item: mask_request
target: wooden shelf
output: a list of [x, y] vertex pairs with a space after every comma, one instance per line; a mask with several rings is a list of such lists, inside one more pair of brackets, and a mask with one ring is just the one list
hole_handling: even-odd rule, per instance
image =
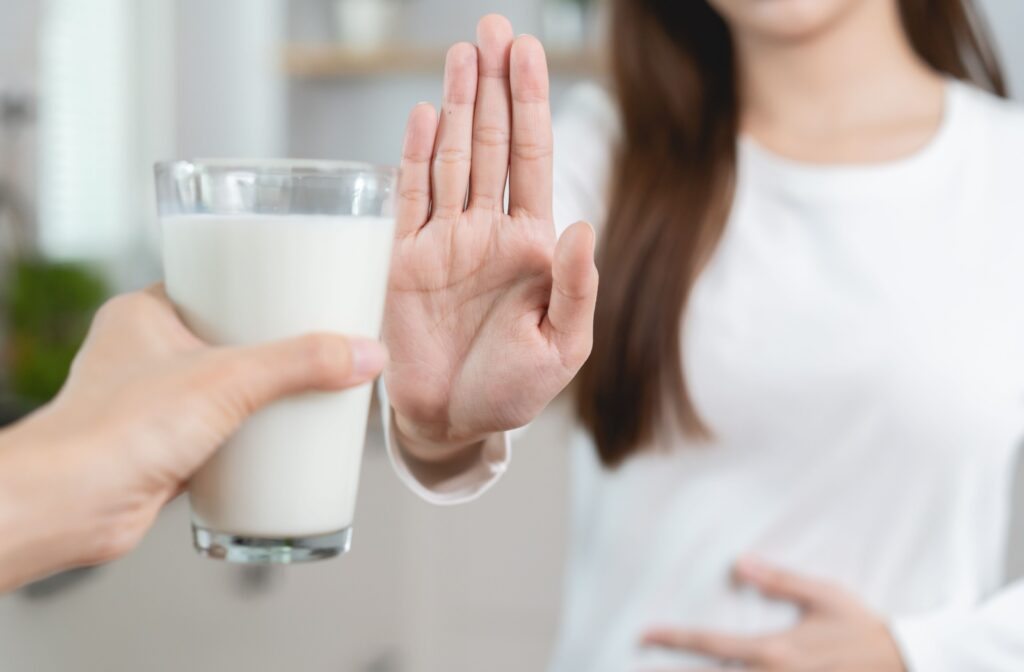
[[[440, 75], [443, 71], [445, 48], [393, 46], [382, 47], [370, 51], [347, 48], [339, 46], [289, 45], [284, 50], [284, 67], [287, 74], [296, 78], [318, 79], [333, 78], [353, 78], [384, 75]], [[599, 56], [585, 51], [564, 51], [554, 50], [547, 53], [550, 72], [555, 75], [592, 76], [599, 74], [601, 70]]]

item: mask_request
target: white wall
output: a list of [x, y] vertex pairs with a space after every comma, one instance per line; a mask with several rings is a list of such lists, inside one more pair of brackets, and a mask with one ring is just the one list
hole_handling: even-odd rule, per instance
[[[292, 155], [314, 158], [343, 158], [380, 163], [397, 163], [399, 156], [406, 115], [416, 102], [429, 101], [440, 105], [441, 79], [437, 75], [350, 79], [343, 82], [332, 80], [296, 80], [291, 83], [289, 94], [290, 123], [289, 130], [289, 148]], [[492, 11], [507, 15], [518, 33], [540, 33], [539, 0], [432, 0], [428, 2], [413, 2], [402, 31], [403, 39], [412, 43], [447, 44], [475, 39], [475, 25], [480, 17]], [[292, 32], [296, 39], [324, 41], [331, 39], [332, 20], [328, 4], [317, 0], [299, 0], [291, 5]], [[556, 77], [552, 83], [552, 95], [556, 104], [560, 94], [570, 82]]]
[[1019, 100], [1024, 100], [1024, 0], [979, 0], [984, 10], [990, 27], [995, 35], [1001, 55], [1007, 71], [1012, 95]]
[[36, 29], [43, 2], [25, 2], [21, 0], [0, 0], [0, 77], [0, 90], [9, 86], [33, 88], [36, 66]]
[[275, 157], [285, 153], [285, 111], [284, 82], [279, 56], [286, 29], [286, 2], [282, 0], [177, 0], [177, 77], [176, 84], [177, 148], [179, 157]]
[[[36, 46], [36, 33], [42, 3], [13, 0], [0, 0], [0, 93], [34, 96], [36, 88], [37, 63]], [[34, 126], [29, 126], [20, 130], [17, 137], [0, 138], [0, 179], [11, 180], [30, 206], [34, 206], [36, 153], [35, 146], [37, 138]], [[9, 239], [4, 231], [0, 231], [0, 246]], [[0, 228], [8, 224], [7, 219], [0, 215]]]

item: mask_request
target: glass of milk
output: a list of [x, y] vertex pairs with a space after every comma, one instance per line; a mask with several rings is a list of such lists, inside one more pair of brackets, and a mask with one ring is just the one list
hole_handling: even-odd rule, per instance
[[[317, 331], [378, 338], [382, 318], [393, 237], [397, 168], [343, 162], [198, 160], [161, 163], [155, 167], [166, 289], [186, 324], [207, 343], [243, 346]], [[336, 556], [349, 548], [371, 389], [369, 384], [351, 390], [307, 394], [275, 403], [252, 416], [193, 478], [189, 486], [195, 547], [201, 555], [244, 563], [291, 563]]]

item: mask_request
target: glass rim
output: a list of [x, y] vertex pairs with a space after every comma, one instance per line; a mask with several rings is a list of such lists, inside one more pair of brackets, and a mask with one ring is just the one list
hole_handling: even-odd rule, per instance
[[367, 173], [396, 179], [400, 169], [395, 166], [365, 162], [342, 160], [300, 159], [282, 158], [276, 159], [207, 158], [159, 160], [154, 165], [155, 174], [172, 174], [182, 169], [199, 169], [208, 168], [220, 171], [231, 170], [256, 174], [339, 177], [356, 173]]

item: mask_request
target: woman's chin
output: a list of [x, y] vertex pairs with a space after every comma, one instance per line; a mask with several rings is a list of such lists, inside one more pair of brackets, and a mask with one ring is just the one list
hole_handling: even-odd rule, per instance
[[740, 31], [765, 39], [784, 41], [795, 41], [810, 37], [824, 30], [856, 6], [872, 0], [709, 0], [710, 4], [723, 16], [734, 31]]

